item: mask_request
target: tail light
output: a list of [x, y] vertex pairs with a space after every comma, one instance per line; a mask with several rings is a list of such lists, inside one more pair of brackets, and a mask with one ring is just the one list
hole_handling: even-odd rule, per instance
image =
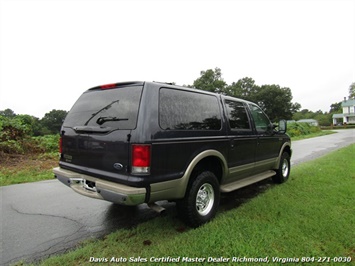
[[148, 174], [150, 173], [151, 153], [151, 145], [132, 145], [132, 174]]
[[62, 139], [62, 135], [59, 140], [59, 152], [61, 155], [62, 151], [62, 144], [63, 140]]

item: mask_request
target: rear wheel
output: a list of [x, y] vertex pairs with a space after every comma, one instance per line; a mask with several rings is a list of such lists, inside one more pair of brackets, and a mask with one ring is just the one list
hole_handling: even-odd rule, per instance
[[290, 157], [288, 153], [286, 152], [284, 152], [281, 157], [279, 168], [276, 172], [276, 175], [272, 177], [273, 181], [276, 183], [283, 183], [287, 181], [289, 177], [291, 166], [290, 161]]
[[212, 219], [215, 215], [217, 211], [219, 205], [220, 197], [219, 184], [217, 178], [212, 172], [206, 171], [200, 174], [194, 179], [189, 183], [186, 193], [185, 197], [181, 201], [177, 202], [177, 207], [180, 217], [188, 224], [193, 227], [197, 227], [203, 224]]

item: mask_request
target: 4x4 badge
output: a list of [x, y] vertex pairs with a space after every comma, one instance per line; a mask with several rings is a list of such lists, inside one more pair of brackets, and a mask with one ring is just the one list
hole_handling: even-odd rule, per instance
[[123, 165], [119, 163], [114, 163], [113, 167], [118, 170], [122, 170], [123, 169]]

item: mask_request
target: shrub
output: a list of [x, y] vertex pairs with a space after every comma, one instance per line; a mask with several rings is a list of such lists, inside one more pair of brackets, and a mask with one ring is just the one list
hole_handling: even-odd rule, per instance
[[25, 120], [26, 116], [17, 116], [13, 118], [4, 117], [0, 115], [0, 152], [8, 154], [24, 154], [53, 153], [58, 151], [59, 134], [55, 135], [49, 135], [38, 137], [31, 137], [31, 128]]
[[33, 137], [34, 140], [37, 141], [37, 145], [43, 149], [46, 153], [54, 153], [58, 152], [58, 146], [60, 135], [58, 134], [54, 135], [49, 135], [37, 137]]
[[294, 137], [311, 134], [312, 133], [316, 133], [320, 131], [320, 128], [317, 126], [311, 126], [310, 124], [306, 123], [301, 123], [296, 122], [288, 124], [288, 128], [287, 133], [291, 136], [289, 137]]
[[0, 116], [0, 152], [8, 153], [23, 154], [24, 152], [22, 143], [25, 138], [27, 138], [28, 131], [28, 127], [23, 122], [21, 119], [12, 118], [12, 119], [2, 116]]

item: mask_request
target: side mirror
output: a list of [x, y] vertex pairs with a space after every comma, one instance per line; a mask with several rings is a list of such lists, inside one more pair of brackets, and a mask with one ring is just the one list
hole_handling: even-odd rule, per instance
[[287, 121], [285, 120], [280, 120], [278, 126], [278, 133], [282, 134], [286, 133], [287, 129]]

